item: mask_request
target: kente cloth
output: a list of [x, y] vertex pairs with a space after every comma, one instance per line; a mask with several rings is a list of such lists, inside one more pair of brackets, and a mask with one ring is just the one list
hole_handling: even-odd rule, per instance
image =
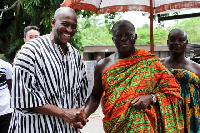
[[[106, 133], [158, 133], [167, 132], [174, 133], [183, 132], [184, 125], [184, 121], [181, 109], [181, 105], [180, 86], [174, 77], [169, 71], [169, 70], [162, 65], [159, 58], [145, 50], [141, 49], [136, 49], [135, 53], [129, 57], [121, 60], [107, 68], [103, 73], [102, 76], [104, 90], [104, 94], [102, 98], [102, 109], [104, 114], [103, 123], [104, 129]], [[143, 95], [147, 95], [151, 94], [157, 94], [157, 104], [151, 104], [149, 108], [144, 111], [135, 109], [131, 103], [136, 97]]]
[[185, 124], [185, 133], [200, 133], [200, 80], [198, 76], [194, 73], [190, 71], [183, 69], [178, 69], [168, 68], [172, 74], [173, 74], [180, 84], [181, 86], [181, 95], [183, 99], [182, 108]]

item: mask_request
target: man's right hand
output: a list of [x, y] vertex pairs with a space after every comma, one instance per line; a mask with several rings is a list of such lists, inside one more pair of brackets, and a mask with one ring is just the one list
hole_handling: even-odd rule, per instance
[[72, 126], [77, 130], [79, 130], [83, 128], [84, 125], [85, 127], [87, 121], [88, 122], [89, 121], [86, 117], [85, 113], [83, 112], [85, 107], [84, 106], [76, 113], [76, 117], [77, 121], [76, 123], [71, 123], [71, 127]]
[[62, 109], [62, 111], [61, 118], [65, 120], [65, 121], [69, 123], [73, 123], [80, 122], [84, 124], [82, 125], [85, 125], [87, 121], [85, 117], [85, 114], [83, 112], [84, 107], [80, 108], [66, 109]]
[[58, 117], [71, 124], [72, 123], [81, 122], [80, 128], [81, 127], [83, 127], [86, 123], [88, 120], [87, 121], [86, 116], [84, 112], [83, 113], [84, 107], [80, 108], [68, 109], [64, 108], [60, 108], [54, 105], [48, 104], [46, 104], [41, 106], [35, 107], [34, 107], [31, 109], [35, 112], [42, 114]]

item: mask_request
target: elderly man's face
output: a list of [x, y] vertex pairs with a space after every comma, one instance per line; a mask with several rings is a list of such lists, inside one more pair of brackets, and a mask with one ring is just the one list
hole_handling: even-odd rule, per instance
[[115, 44], [115, 45], [119, 52], [124, 53], [128, 53], [132, 54], [130, 53], [134, 52], [135, 48], [134, 46], [137, 36], [134, 31], [133, 27], [129, 26], [131, 25], [124, 24], [122, 25], [121, 25], [117, 27], [116, 28], [115, 33], [113, 35], [113, 41]]

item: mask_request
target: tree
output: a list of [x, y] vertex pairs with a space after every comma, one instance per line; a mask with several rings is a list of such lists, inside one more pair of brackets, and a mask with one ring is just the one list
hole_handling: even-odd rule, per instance
[[[35, 25], [39, 27], [40, 29], [41, 35], [46, 34], [51, 32], [51, 27], [50, 20], [53, 16], [54, 13], [56, 9], [60, 7], [60, 4], [64, 1], [62, 0], [9, 0], [1, 0], [0, 5], [1, 16], [0, 19], [0, 27], [1, 31], [0, 38], [0, 52], [4, 52], [7, 60], [8, 61], [12, 62], [16, 52], [21, 46], [24, 43], [22, 39], [23, 37], [23, 31], [25, 26], [30, 25]], [[76, 35], [70, 40], [70, 43], [75, 46], [78, 50], [82, 50], [82, 45], [81, 41], [82, 37], [79, 30], [78, 30]], [[95, 14], [89, 11], [75, 10], [77, 14], [81, 19], [81, 17], [88, 18]], [[114, 18], [112, 19], [114, 20], [116, 12], [112, 14], [109, 14], [104, 17], [110, 18]], [[105, 22], [108, 26], [112, 24], [112, 20], [111, 21], [107, 21]], [[79, 25], [78, 27], [84, 27]], [[87, 25], [84, 26], [87, 27]]]
[[[41, 32], [41, 35], [46, 34], [51, 32], [51, 27], [50, 20], [53, 16], [55, 10], [60, 7], [60, 5], [64, 0], [0, 0], [0, 27], [1, 31], [0, 38], [0, 52], [5, 54], [6, 59], [11, 62], [12, 62], [16, 52], [24, 43], [22, 39], [23, 37], [23, 31], [25, 26], [30, 25], [35, 25], [39, 27]], [[75, 10], [79, 18], [78, 29], [77, 33], [70, 41], [71, 44], [75, 46], [78, 50], [82, 50], [82, 45], [113, 45], [111, 38], [112, 36], [110, 32], [111, 31], [111, 27], [116, 21], [120, 19], [120, 15], [117, 13], [105, 14], [103, 21], [97, 17], [94, 13], [87, 11], [79, 10]], [[154, 45], [161, 44], [166, 44], [167, 35], [172, 28], [180, 28], [185, 29], [188, 35], [188, 39], [190, 43], [195, 42], [200, 42], [200, 38], [198, 36], [200, 33], [199, 29], [200, 25], [200, 18], [193, 18], [185, 20], [178, 21], [173, 27], [165, 29], [162, 24], [154, 29]], [[136, 44], [143, 45], [150, 45], [150, 29], [148, 24], [147, 24], [135, 30], [138, 35], [138, 38]], [[165, 14], [166, 17], [169, 14]]]
[[0, 27], [1, 31], [0, 38], [0, 50], [4, 52], [7, 59], [11, 62], [13, 59], [17, 50], [20, 48], [23, 43], [23, 30], [25, 26], [30, 25], [35, 25], [39, 27], [41, 32], [41, 34], [45, 34], [49, 32], [50, 32], [51, 27], [50, 23], [50, 19], [53, 15], [53, 12], [59, 7], [62, 0], [55, 0], [57, 1], [51, 0], [16, 0], [18, 1], [10, 0], [2, 0], [0, 4], [1, 12], [2, 10], [2, 15], [0, 19]]
[[149, 24], [144, 24], [143, 26], [136, 29], [137, 37], [138, 37], [136, 43], [138, 45], [145, 45], [150, 44], [150, 28]]
[[166, 46], [167, 42], [167, 38], [169, 30], [164, 28], [160, 26], [159, 26], [155, 28], [154, 29], [154, 44], [157, 45], [161, 45], [165, 44]]
[[[83, 45], [113, 45], [112, 39], [111, 28], [112, 25], [121, 18], [121, 15], [114, 14], [115, 17], [112, 16], [114, 15], [112, 14], [108, 14], [104, 16], [104, 19], [102, 15], [100, 16], [93, 15], [93, 16], [87, 19], [85, 19], [85, 18], [79, 21], [80, 25], [83, 26], [84, 26], [84, 22], [85, 23], [89, 23], [89, 27], [88, 25], [85, 25], [86, 26], [88, 27], [82, 27], [80, 28], [80, 32], [83, 37], [82, 40], [81, 39]], [[112, 18], [108, 18], [111, 16]], [[109, 16], [107, 15], [111, 15]]]
[[189, 42], [190, 43], [199, 43], [200, 41], [199, 34], [200, 36], [200, 19], [199, 17], [196, 17], [188, 19], [184, 19], [181, 21], [177, 21], [173, 27], [172, 25], [172, 29], [175, 28], [180, 28], [185, 30], [186, 31]]

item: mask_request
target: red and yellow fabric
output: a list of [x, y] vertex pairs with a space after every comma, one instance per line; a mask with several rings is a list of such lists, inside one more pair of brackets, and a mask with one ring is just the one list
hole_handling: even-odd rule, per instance
[[[104, 129], [106, 133], [130, 133], [134, 132], [139, 133], [155, 133], [168, 132], [172, 133], [183, 132], [184, 124], [183, 116], [181, 112], [181, 106], [180, 85], [176, 81], [173, 75], [160, 63], [159, 58], [151, 54], [147, 51], [142, 49], [136, 49], [136, 52], [128, 58], [119, 60], [119, 61], [105, 70], [102, 75], [104, 90], [104, 94], [102, 98], [102, 102], [103, 112], [105, 116], [103, 119]], [[137, 110], [132, 106], [131, 101], [138, 96], [152, 94], [152, 93], [157, 94], [158, 100], [157, 104], [149, 106], [151, 107], [145, 111]]]

